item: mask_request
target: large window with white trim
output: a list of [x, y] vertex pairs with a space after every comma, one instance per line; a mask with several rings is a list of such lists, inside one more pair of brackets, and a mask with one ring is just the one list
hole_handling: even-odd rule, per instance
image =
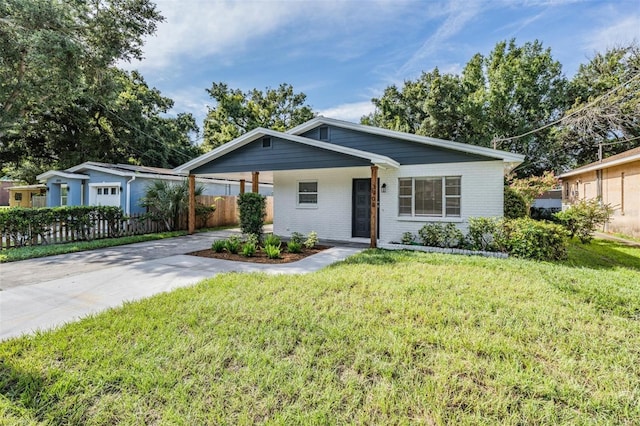
[[316, 207], [318, 203], [318, 181], [299, 181], [298, 183], [297, 202], [298, 207]]
[[399, 178], [399, 208], [398, 212], [400, 216], [423, 217], [460, 217], [461, 213], [461, 176], [441, 176], [437, 177], [423, 177]]

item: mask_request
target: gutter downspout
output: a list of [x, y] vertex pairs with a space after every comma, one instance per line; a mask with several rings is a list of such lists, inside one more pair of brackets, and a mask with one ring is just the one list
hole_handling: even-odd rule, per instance
[[134, 181], [136, 180], [136, 175], [133, 175], [131, 179], [130, 180], [126, 182], [126, 206], [125, 213], [128, 217], [130, 214], [131, 194], [130, 189], [130, 184]]

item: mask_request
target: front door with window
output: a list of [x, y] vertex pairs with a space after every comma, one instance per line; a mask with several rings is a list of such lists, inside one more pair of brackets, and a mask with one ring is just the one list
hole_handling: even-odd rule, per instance
[[[371, 179], [353, 179], [352, 200], [352, 237], [356, 237], [369, 238], [371, 230]], [[379, 220], [378, 222], [378, 233], [379, 231]]]

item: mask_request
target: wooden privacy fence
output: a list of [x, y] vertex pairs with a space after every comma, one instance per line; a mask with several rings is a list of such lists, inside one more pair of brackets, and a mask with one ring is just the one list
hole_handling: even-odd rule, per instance
[[[215, 212], [211, 214], [205, 224], [197, 223], [198, 227], [207, 227], [207, 228], [224, 226], [239, 225], [239, 214], [237, 200], [238, 196], [198, 196], [195, 201], [207, 206], [213, 205], [216, 206]], [[273, 222], [273, 196], [266, 196], [266, 210], [267, 214], [265, 218], [265, 222]]]
[[[5, 249], [30, 245], [54, 244], [126, 236], [139, 235], [166, 231], [164, 223], [155, 221], [143, 215], [133, 214], [126, 218], [110, 220], [96, 217], [86, 223], [80, 223], [70, 220], [60, 220], [41, 226], [37, 229], [30, 223], [29, 228], [20, 232], [9, 229], [0, 229], [0, 249]], [[205, 221], [197, 220], [197, 228], [226, 226], [237, 225], [239, 222], [236, 196], [200, 196], [197, 201], [205, 205], [215, 205], [216, 209]], [[273, 222], [273, 197], [269, 196], [266, 201], [267, 211], [266, 222]], [[187, 229], [187, 218], [181, 218], [178, 229], [182, 230]]]

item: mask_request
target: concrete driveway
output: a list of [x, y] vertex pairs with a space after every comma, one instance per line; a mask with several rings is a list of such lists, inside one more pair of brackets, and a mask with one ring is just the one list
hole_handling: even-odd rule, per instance
[[120, 306], [126, 301], [138, 300], [156, 294], [191, 285], [203, 279], [225, 272], [261, 272], [273, 274], [292, 274], [312, 272], [361, 251], [363, 247], [344, 247], [339, 245], [294, 263], [276, 265], [235, 262], [185, 255], [189, 252], [209, 248], [215, 239], [226, 238], [238, 230], [225, 230], [205, 233], [64, 255], [0, 264], [0, 340], [55, 327], [110, 308]]

